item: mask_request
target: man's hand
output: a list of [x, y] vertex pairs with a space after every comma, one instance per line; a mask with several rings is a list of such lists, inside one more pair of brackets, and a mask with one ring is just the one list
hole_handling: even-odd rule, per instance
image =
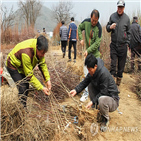
[[49, 90], [45, 87], [44, 86], [43, 91], [46, 95], [50, 95]]
[[81, 40], [80, 43], [83, 47], [84, 45], [84, 40]]
[[35, 70], [39, 70], [39, 67], [37, 66], [36, 65]]
[[84, 57], [86, 58], [88, 54], [88, 52], [86, 50], [84, 53]]
[[51, 81], [50, 80], [46, 82], [46, 85], [49, 91], [51, 90]]
[[116, 25], [116, 23], [113, 23], [110, 27], [110, 29], [115, 29]]
[[68, 93], [74, 97], [77, 93], [75, 89], [72, 90]]
[[86, 108], [89, 109], [90, 109], [93, 104], [91, 100], [87, 105]]

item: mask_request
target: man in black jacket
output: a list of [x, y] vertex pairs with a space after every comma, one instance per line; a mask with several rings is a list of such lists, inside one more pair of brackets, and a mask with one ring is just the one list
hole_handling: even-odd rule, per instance
[[89, 109], [92, 105], [95, 105], [97, 107], [98, 104], [99, 106], [99, 110], [100, 110], [99, 114], [101, 115], [102, 121], [101, 127], [101, 131], [105, 131], [107, 126], [108, 126], [109, 120], [109, 114], [107, 113], [115, 111], [119, 105], [119, 101], [118, 92], [119, 94], [117, 87], [113, 78], [107, 69], [104, 65], [104, 62], [99, 58], [96, 59], [93, 54], [89, 54], [86, 58], [85, 61], [85, 65], [86, 65], [89, 72], [86, 77], [80, 84], [75, 87], [75, 89], [70, 91], [70, 93], [73, 97], [74, 96], [79, 93], [83, 90], [88, 86], [88, 88], [90, 99], [91, 100], [87, 105], [86, 107]]
[[[111, 63], [111, 67], [110, 72], [114, 79], [116, 76], [116, 83], [119, 88], [121, 81], [121, 80], [123, 76], [122, 75], [124, 70], [127, 54], [127, 46], [129, 46], [130, 42], [130, 20], [128, 16], [124, 13], [125, 6], [125, 2], [123, 0], [119, 0], [117, 3], [117, 12], [113, 13], [110, 17], [109, 21], [106, 26], [107, 32], [111, 32], [111, 38], [110, 51]], [[118, 62], [118, 66], [115, 65], [117, 65], [117, 60]], [[116, 67], [117, 67], [117, 71], [116, 72]]]
[[[139, 58], [139, 54], [141, 57], [141, 34], [140, 25], [138, 23], [138, 17], [134, 16], [136, 17], [133, 17], [133, 21], [131, 27], [131, 38], [130, 42], [131, 54], [131, 72], [135, 71], [134, 70], [134, 60], [136, 52], [137, 52]], [[138, 62], [138, 70], [140, 70], [141, 72], [141, 63], [139, 60]]]

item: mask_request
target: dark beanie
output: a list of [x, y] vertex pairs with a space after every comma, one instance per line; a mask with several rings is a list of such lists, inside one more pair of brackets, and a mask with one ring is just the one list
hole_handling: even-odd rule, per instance
[[65, 22], [63, 21], [60, 23], [65, 24]]
[[138, 20], [138, 18], [139, 17], [135, 16], [134, 15], [133, 20]]

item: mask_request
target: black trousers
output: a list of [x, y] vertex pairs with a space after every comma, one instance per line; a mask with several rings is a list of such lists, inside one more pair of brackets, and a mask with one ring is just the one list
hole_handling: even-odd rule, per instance
[[76, 59], [76, 41], [69, 41], [69, 51], [68, 56], [70, 60], [71, 58], [71, 48], [73, 44], [74, 52], [74, 59]]
[[[25, 81], [21, 81], [17, 86], [19, 93], [19, 95], [21, 102], [24, 106], [25, 107], [26, 107], [26, 103], [28, 94], [29, 84], [27, 81], [28, 80], [23, 80]], [[7, 69], [11, 76], [15, 83], [16, 82], [17, 82], [21, 80], [26, 77], [25, 75], [20, 73], [16, 70], [11, 69], [7, 67]]]
[[[135, 55], [138, 57], [132, 49], [131, 50], [131, 71], [134, 71], [135, 62], [134, 64]], [[141, 46], [140, 45], [134, 48], [134, 50], [136, 50], [139, 54], [141, 57]], [[141, 70], [141, 63], [138, 59], [138, 70]]]
[[61, 49], [64, 54], [66, 51], [66, 49], [67, 41], [61, 41]]
[[113, 76], [122, 78], [124, 76], [122, 75], [123, 73], [126, 61], [127, 53], [127, 46], [128, 45], [124, 44], [117, 46], [111, 43], [110, 46], [110, 51], [111, 63], [111, 67], [110, 71], [111, 75], [115, 75]]

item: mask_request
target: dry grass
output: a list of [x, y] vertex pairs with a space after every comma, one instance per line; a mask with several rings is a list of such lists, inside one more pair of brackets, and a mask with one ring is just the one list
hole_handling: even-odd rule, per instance
[[10, 44], [16, 44], [24, 40], [29, 39], [34, 37], [35, 35], [33, 27], [28, 27], [28, 28], [24, 26], [22, 28], [19, 32], [18, 27], [18, 25], [16, 25], [12, 28], [8, 28], [4, 30], [6, 31], [1, 31], [1, 43], [3, 44], [10, 45], [8, 44], [12, 45]]
[[59, 23], [58, 24], [53, 31], [52, 45], [55, 46], [59, 45], [60, 43], [60, 34], [59, 36], [60, 27], [62, 26], [61, 22]]
[[110, 34], [106, 31], [106, 27], [102, 27], [102, 38], [100, 48], [101, 57], [99, 57], [103, 60], [106, 67], [106, 68], [110, 70], [110, 65], [111, 61], [110, 56], [110, 45], [111, 39]]
[[[36, 91], [34, 88], [30, 89], [29, 96], [27, 100], [27, 110], [24, 109], [19, 100], [17, 88], [12, 89], [7, 85], [1, 87], [2, 90], [1, 95], [1, 137], [3, 141], [11, 140], [22, 141], [31, 141], [29, 140], [43, 141], [47, 140], [56, 141], [84, 140], [87, 141], [92, 140], [92, 134], [90, 131], [90, 127], [93, 122], [95, 123], [96, 121], [97, 110], [91, 110], [89, 111], [76, 100], [77, 99], [72, 98], [75, 104], [71, 105], [71, 102], [69, 105], [65, 105], [65, 110], [60, 104], [64, 99], [69, 97], [68, 92], [76, 86], [79, 82], [82, 75], [83, 68], [80, 66], [69, 64], [68, 65], [61, 59], [56, 55], [51, 55], [47, 54], [46, 60], [51, 77], [52, 87], [51, 95], [46, 97], [42, 91]], [[34, 37], [35, 35], [33, 31], [28, 33], [26, 29], [23, 26], [22, 31], [19, 35], [15, 27], [15, 32], [11, 31], [6, 37], [2, 39], [3, 42], [2, 49], [8, 48], [8, 49], [14, 46], [14, 44], [23, 40]], [[110, 47], [110, 34], [106, 32], [105, 27], [103, 27], [103, 36], [100, 49], [101, 57], [105, 61], [105, 65], [109, 70], [110, 66], [110, 57], [109, 53]], [[138, 81], [135, 91], [141, 99], [141, 84], [140, 73]], [[82, 55], [84, 51], [84, 47], [80, 46], [78, 41], [78, 54]], [[43, 84], [41, 75], [39, 70], [33, 72]], [[74, 117], [78, 117], [78, 124], [74, 123]], [[58, 38], [54, 40], [58, 40]]]
[[137, 95], [140, 100], [141, 100], [141, 71], [139, 72], [140, 71], [135, 71], [134, 73], [136, 77], [137, 81], [136, 80], [136, 84], [134, 84], [133, 90]]
[[[51, 96], [45, 96], [42, 91], [37, 91], [33, 88], [30, 89], [29, 94], [27, 101], [27, 109], [24, 109], [19, 100], [17, 88], [12, 89], [7, 85], [2, 86], [1, 105], [1, 136], [3, 141], [12, 140], [22, 141], [25, 140], [29, 140], [46, 141], [44, 140], [60, 141], [83, 140], [87, 140], [89, 136], [86, 129], [91, 127], [86, 126], [85, 122], [89, 120], [89, 126], [96, 121], [97, 110], [89, 111], [83, 106], [77, 100], [73, 98], [74, 104], [65, 105], [63, 108], [60, 104], [64, 99], [68, 97], [68, 93], [70, 89], [72, 89], [76, 86], [80, 79], [80, 75], [71, 72], [71, 67], [67, 67], [66, 62], [58, 58], [59, 56], [54, 55], [54, 56], [47, 54], [46, 59], [51, 76], [52, 86]], [[43, 84], [41, 75], [38, 70], [34, 71], [35, 76], [39, 78], [39, 79]], [[74, 117], [78, 117], [78, 123], [74, 123]]]

